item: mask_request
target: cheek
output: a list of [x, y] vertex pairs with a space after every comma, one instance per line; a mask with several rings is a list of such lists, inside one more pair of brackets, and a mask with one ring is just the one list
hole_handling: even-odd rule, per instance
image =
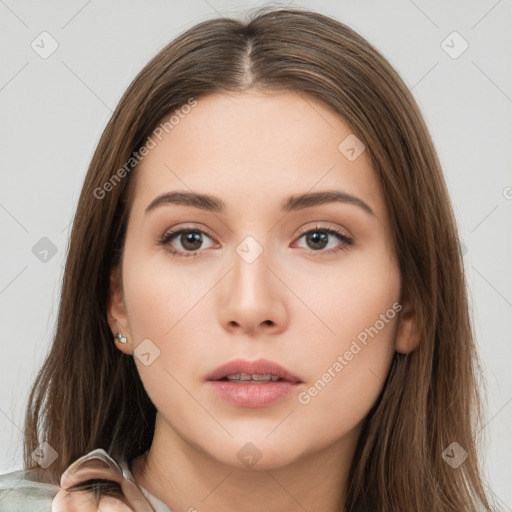
[[[402, 306], [398, 303], [400, 290], [400, 275], [383, 248], [377, 248], [373, 251], [366, 251], [361, 257], [348, 260], [334, 272], [330, 269], [325, 269], [325, 276], [317, 272], [314, 279], [322, 290], [312, 294], [313, 280], [308, 283], [304, 280], [302, 297], [306, 297], [312, 309], [323, 322], [310, 323], [309, 336], [302, 337], [318, 340], [304, 349], [309, 354], [303, 374], [308, 376], [307, 387], [296, 398], [305, 415], [311, 419], [312, 428], [324, 430], [324, 434], [333, 429], [341, 432], [352, 427], [364, 418], [375, 402], [384, 384], [393, 355], [398, 316]], [[331, 421], [319, 424], [313, 417], [330, 415]]]
[[[194, 404], [185, 390], [190, 387], [187, 381], [191, 376], [198, 373], [196, 365], [201, 359], [200, 347], [197, 342], [198, 336], [191, 324], [198, 314], [204, 314], [199, 301], [201, 294], [200, 286], [191, 287], [190, 276], [183, 272], [148, 257], [144, 259], [127, 261], [124, 288], [131, 332], [134, 340], [134, 358], [141, 380], [148, 395], [158, 411], [194, 411]], [[151, 340], [150, 350], [151, 356], [150, 364], [146, 365], [143, 358], [137, 356], [144, 342], [143, 340]]]
[[[394, 341], [396, 326], [396, 320], [388, 319], [389, 324], [381, 320], [362, 330], [355, 336], [340, 339], [328, 348], [324, 347], [317, 349], [307, 386], [297, 397], [299, 403], [308, 407], [313, 403], [315, 408], [321, 411], [325, 407], [339, 405], [343, 409], [337, 409], [342, 415], [350, 411], [352, 416], [361, 418], [371, 408], [383, 385], [394, 353]], [[332, 411], [336, 415], [336, 408]]]
[[[211, 327], [212, 317], [204, 310], [208, 303], [202, 298], [215, 281], [208, 268], [204, 272], [204, 276], [200, 276], [197, 272], [184, 271], [183, 266], [170, 263], [167, 259], [167, 255], [153, 255], [139, 251], [134, 246], [125, 252], [127, 256], [123, 263], [123, 283], [130, 330], [134, 343], [134, 356], [142, 380], [154, 404], [158, 407], [160, 399], [165, 400], [168, 406], [170, 401], [182, 399], [179, 383], [205, 371], [199, 364], [204, 360], [204, 342], [208, 343], [208, 327]], [[149, 350], [151, 363], [147, 366], [136, 355], [142, 351], [143, 340], [150, 340]]]
[[[323, 353], [331, 354], [333, 350], [344, 350], [345, 345], [362, 333], [379, 321], [378, 329], [383, 331], [383, 337], [389, 337], [388, 325], [398, 313], [392, 307], [400, 298], [400, 276], [398, 268], [390, 258], [382, 242], [346, 254], [340, 258], [339, 263], [324, 265], [316, 265], [313, 273], [311, 267], [312, 263], [302, 261], [284, 274], [286, 282], [293, 283], [293, 290], [302, 301], [294, 301], [298, 305], [293, 307], [297, 322], [308, 322], [309, 337], [313, 340], [320, 340], [314, 345]], [[384, 324], [380, 321], [381, 315], [385, 315]], [[386, 311], [391, 310], [386, 317]]]
[[[349, 310], [340, 314], [342, 318], [346, 316], [345, 322], [341, 319], [336, 325], [338, 334], [332, 342], [315, 345], [315, 350], [310, 352], [309, 358], [308, 379], [303, 389], [298, 392], [295, 398], [297, 415], [303, 423], [302, 427], [317, 448], [321, 448], [329, 440], [333, 441], [344, 436], [362, 422], [376, 402], [382, 390], [394, 353], [394, 344], [398, 313], [389, 302], [375, 300], [372, 315], [366, 310], [364, 316], [358, 308], [351, 318]], [[382, 312], [385, 317], [379, 317]]]
[[167, 336], [172, 336], [172, 331], [193, 309], [207, 289], [207, 284], [212, 280], [212, 276], [206, 275], [201, 277], [187, 269], [181, 264], [173, 263], [170, 255], [164, 254], [163, 249], [159, 249], [157, 253], [153, 254], [149, 251], [138, 250], [134, 246], [126, 250], [127, 257], [123, 263], [123, 276], [124, 290], [131, 331], [137, 337], [161, 339]]

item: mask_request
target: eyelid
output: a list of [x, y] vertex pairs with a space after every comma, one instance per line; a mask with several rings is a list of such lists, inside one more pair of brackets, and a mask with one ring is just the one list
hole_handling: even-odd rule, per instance
[[301, 226], [298, 230], [302, 235], [308, 232], [316, 230], [324, 230], [328, 231], [330, 230], [334, 231], [347, 238], [352, 239], [353, 238], [348, 231], [342, 228], [337, 225], [332, 225], [326, 224], [321, 221], [313, 221], [312, 224], [310, 223], [304, 226]]
[[166, 230], [163, 236], [164, 237], [170, 234], [173, 234], [180, 231], [184, 230], [188, 230], [193, 231], [193, 230], [200, 231], [212, 238], [212, 237], [208, 232], [207, 228], [203, 227], [204, 226], [198, 227], [200, 226], [193, 224], [195, 223], [186, 223], [182, 224], [178, 224], [177, 226], [173, 226], [173, 227]]

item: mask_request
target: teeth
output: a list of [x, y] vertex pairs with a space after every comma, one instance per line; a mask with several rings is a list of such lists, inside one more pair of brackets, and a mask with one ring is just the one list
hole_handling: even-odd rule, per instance
[[252, 374], [252, 375], [244, 373], [238, 373], [230, 375], [226, 376], [226, 378], [231, 381], [239, 381], [237, 382], [245, 381], [268, 382], [275, 382], [280, 378], [269, 374], [262, 375], [258, 374]]

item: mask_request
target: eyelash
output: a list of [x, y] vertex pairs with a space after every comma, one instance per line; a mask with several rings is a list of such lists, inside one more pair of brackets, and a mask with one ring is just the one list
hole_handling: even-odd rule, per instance
[[[343, 244], [339, 247], [325, 251], [321, 250], [317, 251], [311, 249], [309, 252], [323, 254], [334, 254], [339, 252], [348, 250], [353, 244], [354, 240], [343, 233], [337, 227], [326, 228], [318, 225], [313, 228], [305, 229], [300, 229], [301, 233], [301, 238], [305, 235], [312, 232], [321, 232], [330, 234], [336, 236]], [[180, 229], [166, 232], [163, 237], [158, 240], [158, 243], [174, 256], [181, 257], [190, 257], [199, 256], [201, 252], [200, 250], [194, 252], [186, 251], [180, 251], [175, 249], [170, 246], [169, 242], [182, 233], [195, 232], [206, 235], [210, 238], [206, 232], [196, 228], [189, 228], [185, 227]]]

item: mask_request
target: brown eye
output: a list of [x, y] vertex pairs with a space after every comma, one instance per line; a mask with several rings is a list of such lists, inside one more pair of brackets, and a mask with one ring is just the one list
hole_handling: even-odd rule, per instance
[[324, 249], [327, 244], [328, 244], [329, 240], [329, 235], [324, 232], [314, 231], [305, 235], [307, 243], [312, 249]]
[[[353, 240], [338, 230], [333, 228], [324, 228], [319, 226], [303, 233], [299, 240], [305, 237], [306, 244], [306, 248], [311, 250], [312, 252], [316, 252], [330, 254], [335, 253], [341, 250], [346, 250], [353, 244]], [[323, 250], [330, 245], [332, 246], [326, 250]]]
[[[201, 230], [195, 229], [181, 229], [175, 231], [169, 232], [161, 239], [160, 244], [166, 247], [168, 251], [175, 255], [182, 256], [195, 256], [197, 251], [199, 251], [205, 247], [201, 247], [204, 242], [204, 237], [211, 240], [209, 236]], [[178, 243], [181, 247], [176, 248], [175, 243]]]
[[202, 243], [202, 239], [201, 234], [197, 231], [189, 231], [187, 232], [181, 232], [178, 238], [182, 245], [186, 250], [194, 251], [199, 249]]

